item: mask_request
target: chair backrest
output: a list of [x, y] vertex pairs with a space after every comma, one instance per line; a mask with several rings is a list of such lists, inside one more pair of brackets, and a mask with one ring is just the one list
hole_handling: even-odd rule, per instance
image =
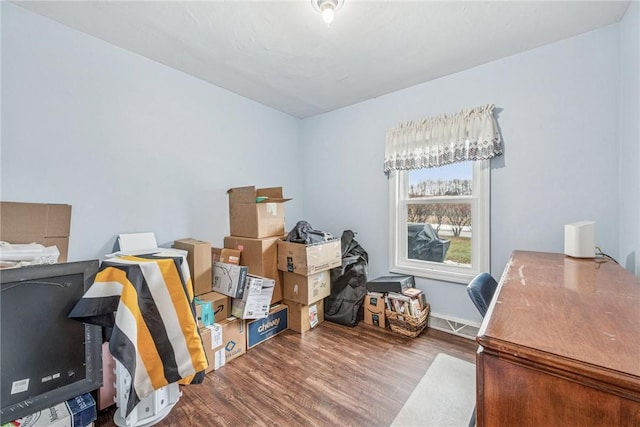
[[467, 286], [467, 292], [470, 298], [482, 316], [484, 317], [491, 301], [497, 288], [498, 284], [494, 278], [488, 273], [484, 272], [477, 275]]

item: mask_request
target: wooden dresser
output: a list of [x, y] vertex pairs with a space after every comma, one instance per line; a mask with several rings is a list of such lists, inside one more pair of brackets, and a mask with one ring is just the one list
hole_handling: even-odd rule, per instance
[[477, 375], [477, 426], [640, 426], [640, 280], [613, 261], [602, 259], [577, 259], [553, 253], [514, 251], [478, 334]]

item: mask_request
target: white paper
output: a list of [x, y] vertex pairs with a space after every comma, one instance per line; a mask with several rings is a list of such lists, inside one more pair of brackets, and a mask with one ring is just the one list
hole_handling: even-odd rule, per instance
[[144, 249], [130, 250], [125, 251], [123, 250], [108, 254], [105, 255], [105, 259], [122, 256], [152, 255], [159, 257], [170, 257], [181, 256], [185, 258], [187, 257], [188, 253], [186, 250], [171, 248], [148, 248]]
[[310, 326], [311, 328], [315, 327], [318, 323], [319, 322], [318, 315], [317, 306], [318, 305], [314, 304], [310, 306], [309, 307], [309, 316]]
[[222, 331], [222, 326], [216, 323], [214, 324], [206, 327], [211, 330], [211, 348], [212, 350], [219, 346], [223, 344]]
[[12, 382], [11, 395], [27, 391], [29, 388], [29, 379], [27, 378], [25, 379], [19, 380]]
[[145, 233], [139, 233], [119, 234], [119, 245], [121, 250], [125, 251], [147, 249], [154, 249], [158, 247], [155, 235], [153, 232], [149, 232]]
[[214, 359], [214, 369], [218, 369], [225, 365], [226, 363], [226, 352], [225, 348], [221, 348], [221, 349], [215, 352]]
[[276, 203], [267, 203], [266, 205], [266, 209], [267, 213], [273, 216], [277, 216], [278, 214], [278, 204]]

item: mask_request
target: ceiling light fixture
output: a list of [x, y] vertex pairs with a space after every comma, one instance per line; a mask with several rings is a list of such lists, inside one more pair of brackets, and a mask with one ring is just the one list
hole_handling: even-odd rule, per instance
[[322, 14], [322, 17], [325, 23], [330, 24], [334, 19], [335, 12], [341, 7], [345, 0], [311, 0], [312, 5], [318, 12]]

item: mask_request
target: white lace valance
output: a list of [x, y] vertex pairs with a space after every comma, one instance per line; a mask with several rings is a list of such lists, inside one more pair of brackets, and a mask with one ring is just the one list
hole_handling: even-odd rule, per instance
[[454, 114], [401, 123], [394, 128], [387, 131], [384, 168], [386, 174], [393, 170], [404, 170], [436, 167], [461, 161], [489, 159], [502, 154], [502, 143], [497, 124], [493, 115], [494, 105], [486, 105]]

